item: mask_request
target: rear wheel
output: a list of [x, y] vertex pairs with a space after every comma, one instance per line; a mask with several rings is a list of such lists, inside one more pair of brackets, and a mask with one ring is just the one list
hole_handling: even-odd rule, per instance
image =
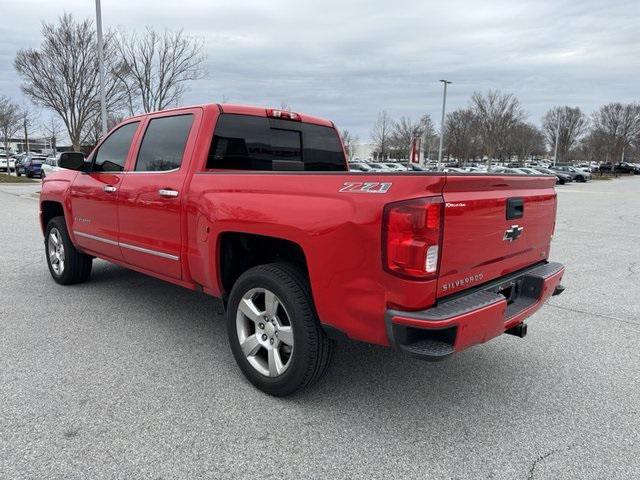
[[230, 345], [236, 361], [246, 378], [258, 388], [271, 395], [280, 396], [289, 395], [314, 383], [324, 374], [330, 362], [335, 343], [325, 335], [317, 317], [306, 276], [297, 268], [287, 264], [275, 263], [252, 268], [241, 275], [232, 288], [227, 311], [227, 328]]
[[92, 266], [92, 257], [78, 251], [72, 243], [69, 237], [64, 217], [59, 216], [51, 219], [47, 225], [45, 236], [45, 247], [47, 263], [51, 274], [53, 278], [56, 282], [64, 285], [84, 282], [89, 278]]

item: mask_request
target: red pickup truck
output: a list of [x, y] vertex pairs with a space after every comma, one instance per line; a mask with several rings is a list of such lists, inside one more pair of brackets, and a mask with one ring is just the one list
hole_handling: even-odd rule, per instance
[[562, 292], [563, 265], [547, 261], [557, 213], [554, 176], [477, 175], [418, 172], [384, 173], [349, 172], [342, 143], [333, 122], [303, 114], [246, 106], [213, 104], [151, 113], [129, 118], [112, 130], [87, 158], [75, 151], [61, 155], [60, 170], [44, 179], [40, 201], [40, 221], [45, 237], [46, 257], [53, 280], [68, 285], [89, 279], [93, 258], [97, 257], [224, 300], [230, 346], [241, 371], [255, 386], [272, 395], [288, 395], [316, 381], [327, 370], [337, 336], [393, 347], [415, 357], [436, 361], [507, 332], [522, 337], [526, 332], [524, 321], [552, 295]]

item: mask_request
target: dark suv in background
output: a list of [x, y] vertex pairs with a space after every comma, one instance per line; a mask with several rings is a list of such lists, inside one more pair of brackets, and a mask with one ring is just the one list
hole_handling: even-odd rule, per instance
[[17, 176], [25, 175], [29, 178], [38, 177], [42, 178], [42, 170], [41, 165], [45, 162], [46, 158], [45, 157], [31, 156], [27, 156], [18, 163], [16, 165], [16, 172]]
[[541, 173], [549, 175], [555, 175], [557, 179], [556, 183], [562, 185], [574, 181], [574, 177], [567, 172], [564, 172], [543, 167], [530, 167], [534, 170]]
[[601, 164], [599, 168], [600, 172], [611, 172], [613, 167], [615, 167], [615, 172], [618, 173], [637, 174], [636, 175], [640, 174], [640, 166], [631, 163], [625, 162], [615, 164], [609, 163], [605, 163]]

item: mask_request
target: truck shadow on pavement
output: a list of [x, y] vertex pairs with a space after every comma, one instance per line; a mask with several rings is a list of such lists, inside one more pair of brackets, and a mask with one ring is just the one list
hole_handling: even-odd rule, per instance
[[[278, 400], [321, 407], [329, 405], [338, 398], [343, 409], [349, 405], [344, 400], [351, 398], [355, 401], [354, 408], [360, 409], [364, 394], [370, 408], [379, 403], [405, 409], [410, 398], [420, 398], [418, 409], [429, 403], [449, 402], [453, 396], [460, 400], [468, 395], [475, 395], [513, 388], [513, 377], [520, 376], [520, 371], [509, 366], [526, 359], [514, 357], [514, 353], [506, 344], [519, 341], [514, 338], [500, 338], [489, 345], [479, 346], [441, 362], [433, 363], [409, 358], [389, 348], [347, 340], [339, 341], [332, 364], [324, 378], [317, 384], [291, 397]], [[124, 268], [102, 262], [96, 262], [91, 280], [82, 287], [101, 291], [101, 296], [113, 296], [127, 312], [137, 312], [135, 317], [146, 324], [151, 321], [162, 335], [180, 335], [173, 341], [192, 342], [198, 345], [196, 355], [207, 358], [211, 367], [227, 369], [227, 378], [233, 381], [224, 388], [242, 385], [251, 389], [255, 398], [264, 398], [264, 394], [252, 388], [239, 372], [228, 346], [226, 329], [221, 304], [217, 299], [170, 284]]]

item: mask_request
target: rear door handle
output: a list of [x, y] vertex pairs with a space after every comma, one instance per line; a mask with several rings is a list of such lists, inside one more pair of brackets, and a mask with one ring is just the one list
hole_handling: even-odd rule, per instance
[[103, 187], [104, 192], [113, 193], [117, 191], [117, 187], [115, 187], [111, 185], [107, 185]]
[[168, 189], [160, 189], [158, 192], [160, 196], [172, 198], [178, 197], [179, 192], [174, 190]]

